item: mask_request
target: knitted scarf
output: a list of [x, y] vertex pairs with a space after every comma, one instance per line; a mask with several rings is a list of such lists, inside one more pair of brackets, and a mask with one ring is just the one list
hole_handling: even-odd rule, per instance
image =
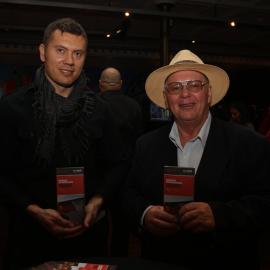
[[42, 165], [48, 165], [54, 163], [56, 137], [57, 135], [57, 143], [61, 143], [61, 146], [56, 148], [62, 150], [64, 154], [60, 155], [64, 157], [67, 166], [77, 166], [82, 165], [86, 153], [89, 147], [88, 132], [89, 127], [87, 127], [89, 118], [91, 117], [95, 106], [95, 94], [87, 88], [87, 80], [85, 75], [83, 72], [75, 83], [72, 92], [69, 97], [66, 98], [56, 94], [52, 85], [47, 79], [45, 75], [44, 66], [41, 66], [36, 73], [34, 84], [36, 90], [33, 104], [35, 121], [37, 121], [38, 131], [37, 130], [38, 142], [36, 148], [36, 160]]

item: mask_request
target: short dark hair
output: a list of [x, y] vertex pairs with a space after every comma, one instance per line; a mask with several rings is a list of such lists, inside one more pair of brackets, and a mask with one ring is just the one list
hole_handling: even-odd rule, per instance
[[86, 32], [80, 23], [71, 18], [60, 18], [50, 23], [46, 28], [44, 32], [43, 38], [43, 42], [46, 46], [47, 45], [52, 35], [55, 30], [59, 30], [63, 33], [65, 32], [84, 37], [86, 41], [86, 45], [88, 42], [88, 40]]

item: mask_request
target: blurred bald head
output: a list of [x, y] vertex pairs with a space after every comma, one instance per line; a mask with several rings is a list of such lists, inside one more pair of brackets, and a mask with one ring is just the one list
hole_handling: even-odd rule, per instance
[[120, 72], [116, 69], [112, 67], [110, 67], [103, 70], [100, 76], [99, 83], [99, 87], [101, 92], [108, 91], [117, 91], [121, 90], [122, 82], [121, 76]]

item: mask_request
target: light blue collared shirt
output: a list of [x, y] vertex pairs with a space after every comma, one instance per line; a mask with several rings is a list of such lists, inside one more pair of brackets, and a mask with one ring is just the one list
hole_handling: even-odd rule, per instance
[[177, 148], [177, 161], [178, 167], [190, 167], [195, 168], [195, 173], [197, 170], [200, 162], [204, 149], [209, 132], [212, 117], [211, 116], [210, 111], [205, 122], [199, 132], [197, 136], [190, 140], [183, 146], [182, 145], [180, 141], [180, 134], [179, 134], [177, 126], [175, 122], [174, 123], [170, 132], [169, 137], [170, 139], [174, 144]]

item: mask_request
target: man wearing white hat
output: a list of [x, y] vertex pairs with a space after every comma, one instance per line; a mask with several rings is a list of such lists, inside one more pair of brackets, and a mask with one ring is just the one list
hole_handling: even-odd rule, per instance
[[[169, 108], [174, 118], [174, 122], [140, 137], [137, 143], [135, 159], [128, 180], [125, 198], [126, 213], [130, 224], [135, 231], [140, 232], [142, 239], [142, 257], [159, 260], [181, 265], [191, 269], [251, 269], [259, 269], [259, 261], [257, 251], [257, 242], [259, 235], [270, 226], [270, 145], [265, 139], [242, 127], [211, 117], [210, 108], [224, 97], [229, 87], [229, 77], [223, 69], [212, 65], [204, 64], [200, 58], [188, 50], [183, 50], [175, 55], [170, 64], [153, 71], [146, 80], [146, 92], [151, 101], [163, 108]], [[184, 171], [193, 172], [187, 177]], [[177, 189], [175, 183], [182, 187]]]

